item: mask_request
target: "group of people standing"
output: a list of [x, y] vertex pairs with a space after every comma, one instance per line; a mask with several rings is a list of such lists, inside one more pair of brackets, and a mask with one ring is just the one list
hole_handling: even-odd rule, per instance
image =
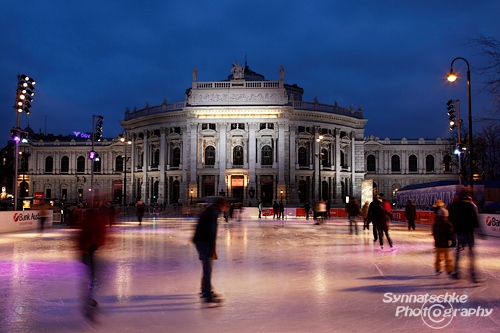
[[[441, 262], [444, 261], [444, 267], [449, 276], [454, 279], [460, 279], [459, 268], [459, 264], [460, 254], [465, 248], [469, 248], [469, 266], [470, 278], [473, 283], [477, 283], [481, 281], [477, 276], [475, 267], [474, 238], [475, 229], [479, 228], [478, 212], [477, 207], [474, 203], [472, 197], [473, 193], [471, 187], [464, 187], [460, 196], [456, 196], [451, 204], [446, 208], [444, 202], [438, 199], [433, 206], [435, 214], [435, 219], [433, 227], [433, 234], [435, 246], [435, 264], [436, 275], [441, 275]], [[455, 260], [454, 264], [448, 248], [455, 248]]]

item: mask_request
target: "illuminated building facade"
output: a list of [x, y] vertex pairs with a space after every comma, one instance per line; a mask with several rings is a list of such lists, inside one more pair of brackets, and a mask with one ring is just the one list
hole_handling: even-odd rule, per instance
[[[148, 203], [175, 204], [217, 195], [240, 198], [245, 205], [256, 205], [257, 201], [267, 204], [282, 200], [287, 205], [298, 206], [320, 199], [331, 200], [332, 206], [343, 205], [346, 195], [360, 197], [362, 180], [373, 179], [377, 192], [393, 193], [405, 185], [432, 181], [457, 179], [456, 162], [448, 142], [440, 140], [380, 140], [374, 137], [365, 137], [364, 128], [367, 121], [361, 108], [322, 104], [316, 98], [311, 102], [302, 101], [303, 89], [296, 85], [285, 84], [283, 67], [278, 70], [279, 80], [268, 80], [244, 66], [235, 63], [227, 80], [198, 83], [196, 67], [192, 74], [192, 83], [183, 102], [169, 103], [126, 111], [122, 123], [124, 136], [131, 144], [115, 139], [96, 143], [96, 151], [101, 157], [98, 170], [94, 167], [94, 189], [120, 203], [125, 189], [128, 204], [140, 199]], [[30, 164], [27, 185], [29, 193], [40, 192], [69, 201], [86, 200], [90, 167], [88, 156], [90, 140], [65, 142], [33, 141], [20, 147], [30, 152]]]

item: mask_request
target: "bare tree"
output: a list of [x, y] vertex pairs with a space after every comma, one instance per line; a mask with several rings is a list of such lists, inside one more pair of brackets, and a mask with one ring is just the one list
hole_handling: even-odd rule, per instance
[[474, 68], [474, 70], [480, 77], [483, 84], [483, 91], [487, 93], [491, 96], [491, 108], [485, 111], [490, 114], [493, 118], [485, 118], [479, 119], [485, 122], [492, 123], [499, 123], [500, 109], [500, 41], [499, 41], [492, 37], [488, 37], [480, 35], [476, 38], [470, 39], [467, 44], [479, 50], [481, 55], [485, 56], [487, 60], [484, 65]]
[[498, 134], [500, 130], [500, 126], [489, 125], [483, 127], [482, 131], [475, 137], [475, 154], [477, 157], [476, 164], [476, 168], [481, 171], [482, 180], [496, 180], [500, 179], [500, 148], [500, 138]]

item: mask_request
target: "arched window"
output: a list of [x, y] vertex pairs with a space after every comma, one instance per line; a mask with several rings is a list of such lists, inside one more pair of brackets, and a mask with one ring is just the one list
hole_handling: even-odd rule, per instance
[[431, 155], [427, 155], [426, 158], [426, 171], [429, 172], [433, 172], [434, 170], [434, 156]]
[[77, 159], [77, 172], [81, 172], [81, 173], [85, 172], [85, 158], [83, 156], [79, 156]]
[[308, 166], [307, 151], [305, 147], [300, 147], [298, 150], [298, 162], [299, 166], [304, 167]]
[[180, 156], [181, 156], [180, 152], [180, 148], [178, 147], [173, 149], [172, 160], [172, 167], [179, 167], [180, 165]]
[[68, 173], [69, 171], [69, 157], [65, 156], [64, 155], [61, 159], [61, 163], [60, 170], [62, 173]]
[[207, 146], [205, 150], [205, 165], [215, 165], [215, 147], [211, 146]]
[[120, 155], [116, 157], [115, 162], [115, 171], [119, 172], [123, 172], [124, 170], [124, 160], [123, 156]]
[[376, 170], [376, 160], [374, 155], [370, 154], [367, 158], [367, 171], [370, 172], [375, 172]]
[[329, 154], [327, 149], [323, 148], [321, 151], [321, 161], [322, 159], [321, 165], [324, 167], [330, 167], [330, 162], [329, 164], [330, 159], [329, 158]]
[[272, 157], [272, 149], [270, 146], [266, 145], [267, 146], [262, 147], [261, 154], [261, 165], [272, 165], [273, 162]]
[[30, 154], [28, 153], [23, 152], [21, 155], [20, 171], [24, 173], [28, 172], [29, 168], [29, 158]]
[[158, 149], [156, 149], [153, 154], [153, 160], [152, 167], [157, 167], [159, 166], [160, 154], [160, 150]]
[[443, 159], [443, 171], [446, 172], [451, 172], [452, 170], [452, 160], [450, 155], [445, 155]]
[[391, 171], [394, 172], [399, 172], [401, 171], [400, 162], [400, 157], [397, 155], [393, 155], [391, 159]]
[[243, 151], [243, 147], [241, 146], [235, 146], [233, 150], [233, 165], [242, 165], [244, 164]]
[[415, 155], [411, 155], [409, 158], [409, 172], [416, 172], [418, 171], [417, 158]]
[[47, 156], [45, 160], [45, 173], [52, 173], [53, 171], [53, 158], [51, 156]]

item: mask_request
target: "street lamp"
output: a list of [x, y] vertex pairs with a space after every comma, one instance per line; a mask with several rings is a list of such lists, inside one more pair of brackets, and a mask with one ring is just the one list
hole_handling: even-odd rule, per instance
[[470, 71], [470, 67], [469, 63], [465, 58], [461, 57], [456, 57], [451, 63], [450, 68], [451, 66], [450, 72], [447, 78], [449, 82], [453, 82], [457, 80], [458, 76], [454, 73], [453, 68], [454, 61], [459, 59], [464, 61], [467, 65], [467, 75], [468, 97], [468, 125], [469, 147], [469, 170], [470, 168], [469, 177], [469, 184], [472, 189], [473, 187], [473, 155], [472, 132], [472, 121], [471, 98], [471, 92]]
[[193, 199], [192, 201], [193, 194], [193, 190], [190, 190], [190, 203], [193, 204]]
[[[126, 182], [127, 178], [126, 174], [127, 170], [127, 149], [125, 145], [124, 150], [123, 170], [124, 175], [123, 188], [123, 206], [126, 206], [127, 202], [126, 197], [127, 189]], [[126, 140], [124, 136], [120, 134], [119, 139], [122, 143], [126, 143], [125, 142], [129, 145], [131, 145], [131, 140]]]
[[283, 201], [283, 190], [280, 191], [281, 197], [280, 201]]

